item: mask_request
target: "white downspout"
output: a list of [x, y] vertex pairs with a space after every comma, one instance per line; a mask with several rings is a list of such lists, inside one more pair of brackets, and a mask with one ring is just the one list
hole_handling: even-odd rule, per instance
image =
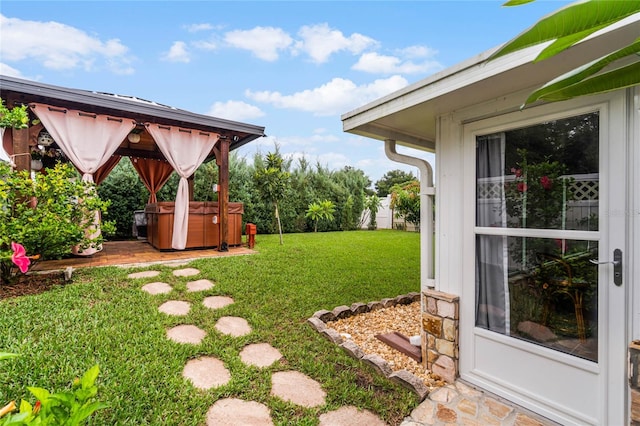
[[435, 195], [435, 188], [433, 185], [433, 172], [432, 167], [427, 160], [396, 153], [396, 141], [391, 139], [385, 139], [385, 153], [388, 158], [393, 161], [410, 165], [417, 167], [420, 172], [420, 221], [421, 271], [421, 291], [430, 288], [435, 288], [434, 270], [433, 263], [433, 199]]

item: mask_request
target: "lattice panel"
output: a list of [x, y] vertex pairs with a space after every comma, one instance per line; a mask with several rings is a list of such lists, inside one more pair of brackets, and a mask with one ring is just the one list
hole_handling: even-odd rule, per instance
[[574, 195], [573, 201], [597, 201], [599, 198], [599, 181], [595, 180], [575, 180], [569, 188]]

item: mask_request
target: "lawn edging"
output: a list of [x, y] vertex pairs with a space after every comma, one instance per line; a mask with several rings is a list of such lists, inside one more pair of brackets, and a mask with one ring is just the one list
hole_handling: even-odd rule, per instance
[[406, 305], [420, 301], [420, 293], [412, 292], [407, 294], [368, 303], [355, 303], [350, 306], [343, 305], [336, 307], [331, 311], [323, 309], [315, 312], [307, 321], [310, 325], [314, 329], [330, 341], [338, 345], [350, 356], [361, 361], [370, 366], [376, 371], [391, 380], [407, 388], [417, 394], [422, 402], [428, 395], [429, 389], [422, 379], [405, 370], [393, 371], [389, 363], [378, 355], [365, 353], [356, 343], [349, 339], [345, 339], [334, 329], [327, 324], [332, 321], [399, 305]]

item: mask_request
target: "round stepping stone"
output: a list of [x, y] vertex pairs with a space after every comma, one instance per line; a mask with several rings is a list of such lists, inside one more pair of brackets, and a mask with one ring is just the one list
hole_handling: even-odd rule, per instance
[[198, 274], [201, 272], [197, 269], [193, 268], [185, 268], [183, 269], [179, 269], [175, 270], [172, 272], [174, 276], [182, 277], [193, 276]]
[[132, 273], [127, 276], [131, 279], [148, 278], [157, 276], [161, 273], [158, 271], [153, 271], [149, 270], [151, 271], [144, 271], [140, 272]]
[[188, 314], [190, 310], [190, 303], [184, 301], [180, 301], [172, 300], [166, 302], [159, 306], [158, 310], [166, 314], [176, 316], [183, 316]]
[[198, 359], [193, 359], [187, 362], [183, 371], [182, 375], [191, 381], [194, 387], [206, 390], [215, 387], [223, 386], [229, 382], [231, 378], [229, 371], [225, 367], [223, 362], [216, 358], [210, 357], [203, 357]]
[[213, 287], [214, 283], [206, 279], [202, 279], [200, 280], [188, 282], [186, 285], [188, 293], [189, 292], [194, 292], [207, 290]]
[[251, 328], [246, 320], [242, 318], [238, 317], [225, 316], [220, 318], [216, 323], [215, 328], [221, 333], [235, 337], [240, 337], [248, 334], [251, 332]]
[[386, 426], [387, 424], [378, 417], [369, 411], [365, 410], [360, 410], [352, 406], [347, 406], [322, 414], [319, 418], [319, 426]]
[[283, 357], [277, 349], [266, 343], [260, 343], [258, 344], [252, 344], [245, 346], [239, 355], [243, 363], [261, 368], [269, 366]]
[[263, 404], [253, 401], [246, 401], [234, 398], [225, 398], [217, 401], [208, 411], [206, 415], [206, 426], [272, 426], [273, 422], [270, 416], [270, 410]]
[[171, 292], [173, 288], [169, 284], [161, 282], [155, 282], [144, 285], [141, 289], [146, 292], [153, 295], [160, 294], [165, 294]]
[[212, 296], [204, 298], [203, 302], [204, 306], [210, 309], [219, 309], [227, 306], [234, 303], [234, 301], [231, 297], [223, 296]]
[[288, 371], [284, 372], [277, 372], [272, 375], [272, 387], [271, 394], [285, 400], [304, 407], [314, 407], [324, 405], [326, 394], [322, 389], [319, 383], [305, 375], [296, 371]]
[[167, 336], [169, 339], [178, 343], [196, 344], [200, 344], [202, 340], [206, 335], [205, 331], [193, 325], [179, 325], [168, 330], [167, 331]]

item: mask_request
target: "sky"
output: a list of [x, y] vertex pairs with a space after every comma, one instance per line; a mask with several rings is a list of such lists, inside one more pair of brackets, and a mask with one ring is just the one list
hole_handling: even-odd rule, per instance
[[[557, 0], [543, 0], [517, 7], [502, 7], [502, 1], [479, 0], [365, 1], [21, 1], [3, 0], [0, 4], [0, 74], [71, 88], [133, 96], [185, 110], [265, 127], [265, 136], [242, 147], [237, 152], [251, 163], [256, 152], [265, 155], [278, 149], [284, 158], [292, 158], [294, 167], [300, 157], [334, 171], [347, 166], [362, 170], [374, 183], [389, 171], [398, 169], [418, 175], [416, 168], [386, 159], [382, 142], [342, 132], [341, 115], [507, 41], [546, 15], [570, 2]], [[399, 147], [398, 152], [423, 157], [434, 164], [434, 155]]]

